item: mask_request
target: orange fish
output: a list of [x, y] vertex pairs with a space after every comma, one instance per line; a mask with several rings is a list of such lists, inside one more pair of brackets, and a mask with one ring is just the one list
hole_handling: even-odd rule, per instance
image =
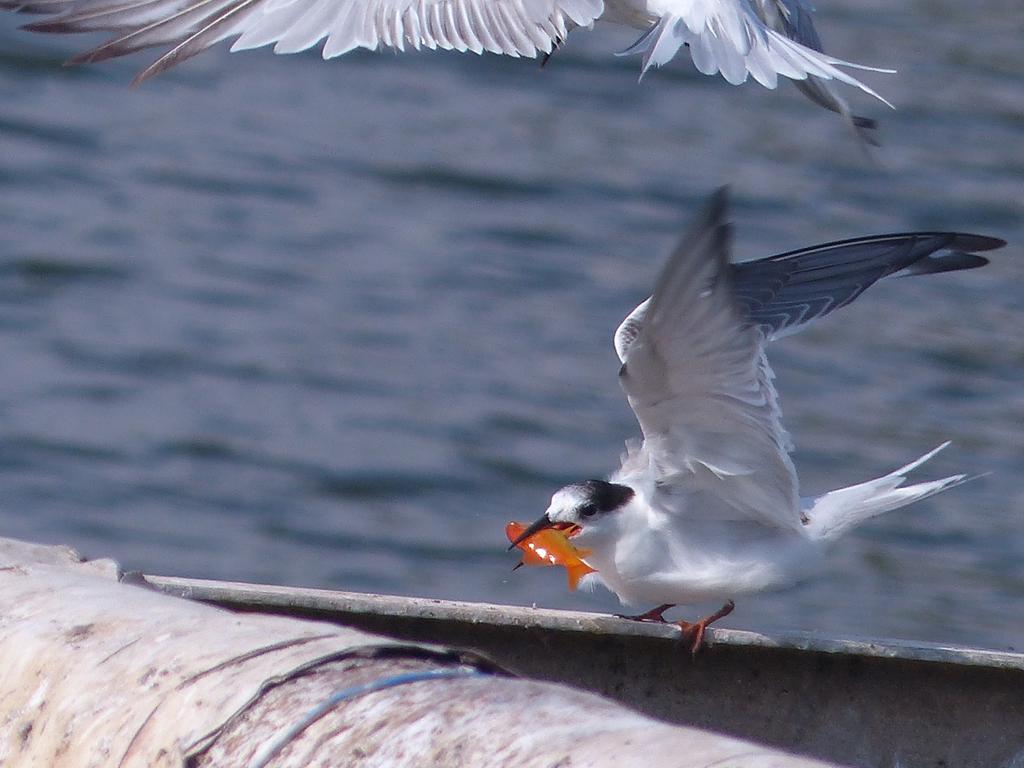
[[[590, 550], [575, 547], [569, 540], [578, 529], [576, 525], [563, 530], [558, 528], [547, 528], [525, 539], [516, 545], [523, 553], [521, 562], [516, 566], [562, 566], [566, 569], [569, 589], [575, 591], [582, 576], [597, 571], [581, 559], [590, 554]], [[505, 532], [510, 542], [514, 542], [529, 526], [516, 522], [508, 522]]]

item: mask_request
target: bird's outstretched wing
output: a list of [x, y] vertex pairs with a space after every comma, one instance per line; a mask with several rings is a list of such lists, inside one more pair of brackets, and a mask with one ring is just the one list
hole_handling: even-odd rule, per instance
[[[752, 77], [764, 87], [775, 89], [779, 75], [799, 81], [814, 77], [823, 81], [834, 80], [856, 87], [891, 106], [887, 101], [864, 83], [839, 68], [844, 67], [891, 73], [891, 70], [863, 66], [829, 56], [822, 52], [809, 17], [794, 19], [792, 28], [787, 28], [782, 20], [783, 16], [775, 0], [691, 0], [673, 5], [672, 11], [664, 13], [623, 55], [641, 54], [643, 73], [651, 66], [662, 66], [674, 57], [681, 46], [687, 46], [695, 66], [702, 73], [712, 75], [720, 72], [729, 83], [740, 84]], [[782, 9], [792, 17], [792, 10], [807, 11], [794, 0], [780, 0]], [[773, 28], [772, 19], [776, 19], [779, 29]]]
[[953, 232], [917, 232], [871, 236], [824, 244], [785, 253], [754, 261], [730, 265], [729, 272], [737, 303], [744, 317], [771, 339], [788, 335], [852, 301], [875, 282], [886, 277], [931, 274], [979, 267], [988, 263], [987, 259], [973, 252], [998, 249], [1006, 244], [997, 238]]
[[615, 334], [624, 360], [619, 377], [644, 434], [644, 452], [657, 470], [660, 485], [667, 491], [682, 486], [705, 492], [716, 501], [714, 514], [728, 515], [776, 526], [798, 528], [801, 524], [795, 472], [788, 455], [788, 437], [783, 429], [771, 372], [763, 355], [761, 330], [745, 322], [734, 297], [729, 266], [730, 230], [726, 222], [727, 192], [721, 189], [697, 219], [674, 252], [659, 279], [652, 297], [632, 332]]
[[[769, 341], [803, 330], [810, 323], [850, 303], [874, 283], [883, 278], [930, 274], [976, 268], [987, 264], [989, 260], [975, 252], [994, 250], [1007, 245], [1002, 239], [979, 235], [953, 232], [914, 232], [870, 236], [817, 245], [757, 260], [729, 265], [730, 278], [738, 308], [746, 321], [758, 327]], [[638, 333], [650, 302], [649, 298], [635, 308], [616, 330], [614, 343], [620, 361], [624, 361], [625, 350]]]
[[237, 36], [231, 50], [254, 48], [272, 44], [276, 53], [292, 53], [311, 48], [324, 40], [323, 57], [332, 58], [357, 48], [437, 48], [532, 57], [550, 51], [572, 28], [591, 24], [604, 10], [603, 0], [0, 0], [0, 6], [32, 13], [57, 13], [56, 17], [28, 25], [30, 30], [61, 33], [107, 31], [115, 35], [107, 42], [71, 60], [75, 63], [96, 62], [158, 45], [167, 51], [136, 77], [136, 83], [169, 68], [223, 40]]

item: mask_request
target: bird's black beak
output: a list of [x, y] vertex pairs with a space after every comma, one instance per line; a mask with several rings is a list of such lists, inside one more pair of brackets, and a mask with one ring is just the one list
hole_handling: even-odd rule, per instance
[[533, 535], [540, 531], [554, 527], [556, 525], [545, 514], [526, 529], [511, 543], [508, 549], [510, 551], [523, 541]]

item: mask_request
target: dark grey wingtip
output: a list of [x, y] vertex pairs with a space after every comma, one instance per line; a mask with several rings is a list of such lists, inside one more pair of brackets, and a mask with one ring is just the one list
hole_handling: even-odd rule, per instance
[[723, 185], [714, 190], [704, 205], [698, 212], [684, 237], [684, 241], [705, 230], [714, 230], [716, 238], [722, 239], [723, 250], [728, 252], [730, 244], [731, 232], [731, 226], [729, 222], [729, 213], [731, 202], [731, 189], [729, 185]]
[[140, 86], [150, 79], [154, 77], [172, 66], [171, 64], [158, 66], [158, 62], [154, 62], [154, 64], [150, 65], [136, 74], [129, 84], [129, 88], [136, 88]]
[[999, 249], [1006, 246], [1007, 242], [1002, 239], [989, 236], [966, 233], [954, 233], [954, 238], [948, 245], [949, 249], [954, 249], [965, 252], [988, 251]]
[[698, 209], [687, 226], [657, 278], [647, 314], [648, 318], [654, 318], [666, 296], [673, 295], [690, 281], [694, 270], [700, 271], [708, 264], [712, 269], [707, 275], [712, 281], [729, 280], [728, 269], [731, 250], [731, 226], [728, 220], [730, 193], [729, 187], [724, 185], [715, 190]]
[[0, 0], [0, 9], [9, 10], [22, 14], [39, 15], [43, 14], [52, 15], [65, 12], [74, 5], [77, 0]]
[[[849, 124], [859, 141], [870, 147], [880, 147], [881, 144], [877, 136], [878, 124], [876, 120], [852, 113], [846, 101], [832, 89], [828, 82], [814, 76], [809, 76], [806, 80], [793, 81], [798, 90], [811, 101], [821, 107], [839, 115]], [[794, 37], [791, 33], [790, 37], [807, 46], [810, 41]], [[820, 43], [814, 33], [814, 43], [820, 46], [814, 49], [821, 52]]]
[[102, 62], [113, 57], [113, 54], [105, 54], [101, 48], [90, 50], [73, 56], [65, 62], [64, 66], [78, 66], [82, 65]]
[[906, 268], [898, 276], [902, 277], [918, 275], [934, 274], [980, 268], [988, 264], [990, 259], [976, 254], [959, 251], [949, 251], [938, 255], [933, 255], [923, 258]]
[[877, 136], [878, 124], [874, 119], [856, 115], [851, 115], [850, 120], [857, 135], [861, 141], [871, 147], [881, 147], [881, 143]]
[[693, 216], [685, 230], [675, 251], [686, 248], [694, 242], [702, 240], [710, 231], [716, 239], [728, 236], [730, 228], [729, 220], [729, 213], [731, 192], [729, 185], [722, 185], [711, 193]]
[[716, 188], [711, 195], [708, 203], [707, 208], [720, 214], [720, 218], [724, 219], [727, 215], [730, 203], [731, 193], [731, 187], [727, 183]]
[[50, 14], [54, 13], [54, 9], [43, 4], [16, 2], [7, 2], [0, 0], [0, 10], [8, 10], [23, 14], [37, 15]]
[[[33, 32], [46, 31], [40, 28], [40, 25], [45, 25], [46, 22], [30, 22], [19, 26], [18, 29], [24, 31]], [[11, 5], [5, 5], [0, 2], [0, 10], [14, 10], [20, 13], [29, 13], [29, 11], [23, 11], [20, 7]]]
[[[61, 21], [50, 19], [46, 19], [25, 24], [20, 26], [21, 30], [34, 33], [61, 34], [70, 34], [80, 31]], [[19, 9], [19, 12], [31, 12]]]
[[702, 231], [712, 231], [715, 244], [713, 251], [717, 256], [720, 263], [720, 279], [727, 279], [727, 270], [732, 249], [732, 226], [729, 220], [729, 214], [731, 202], [731, 189], [729, 185], [722, 185], [713, 192], [708, 201], [698, 214], [683, 239], [684, 243], [694, 241]]
[[901, 277], [917, 275], [936, 274], [980, 268], [990, 263], [989, 259], [976, 253], [1000, 249], [1006, 245], [1006, 241], [994, 237], [965, 233], [951, 233], [951, 239], [942, 250], [920, 259], [897, 274]]

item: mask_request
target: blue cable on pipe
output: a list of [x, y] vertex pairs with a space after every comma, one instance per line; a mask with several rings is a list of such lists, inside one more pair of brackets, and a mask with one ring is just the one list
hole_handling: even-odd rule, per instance
[[336, 692], [308, 712], [303, 718], [258, 751], [249, 764], [247, 768], [263, 768], [291, 741], [341, 703], [363, 695], [402, 685], [430, 680], [453, 679], [490, 676], [489, 673], [470, 667], [461, 667], [453, 669], [436, 669], [398, 674], [342, 689]]

